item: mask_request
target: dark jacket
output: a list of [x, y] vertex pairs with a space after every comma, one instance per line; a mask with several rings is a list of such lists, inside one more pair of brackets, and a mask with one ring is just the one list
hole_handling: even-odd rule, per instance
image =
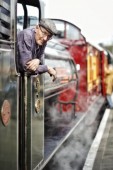
[[47, 66], [45, 65], [43, 65], [43, 60], [44, 52], [46, 44], [45, 44], [42, 46], [38, 46], [35, 41], [35, 29], [31, 28], [26, 28], [28, 29], [24, 29], [24, 30], [19, 32], [17, 36], [17, 47], [18, 61], [17, 63], [18, 71], [22, 73], [25, 72], [27, 72], [26, 65], [27, 62], [33, 59], [37, 58], [41, 61], [39, 66], [37, 70], [35, 72], [31, 72], [31, 74], [40, 74], [48, 71]]

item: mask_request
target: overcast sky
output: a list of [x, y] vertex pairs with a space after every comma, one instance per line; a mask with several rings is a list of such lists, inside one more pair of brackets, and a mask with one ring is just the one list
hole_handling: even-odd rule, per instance
[[45, 16], [50, 18], [58, 18], [67, 20], [71, 22], [80, 28], [83, 34], [89, 41], [98, 43], [101, 42], [112, 42], [113, 44], [113, 0], [43, 0], [45, 3]]

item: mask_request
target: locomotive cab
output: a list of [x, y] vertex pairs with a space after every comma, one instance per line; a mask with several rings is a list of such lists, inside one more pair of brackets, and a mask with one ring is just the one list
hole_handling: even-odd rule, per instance
[[[17, 43], [16, 45], [17, 37], [17, 33], [19, 30], [26, 28], [30, 26], [29, 16], [29, 12], [32, 10], [34, 12], [38, 23], [42, 15], [41, 10], [42, 12], [40, 1], [31, 0], [18, 0], [18, 2], [15, 0], [0, 0], [0, 12], [1, 10], [0, 19], [0, 66], [1, 64], [0, 78], [0, 123], [0, 169], [4, 170], [9, 169], [15, 170], [20, 169], [25, 169], [30, 170], [35, 168], [44, 158], [44, 109], [43, 86], [43, 76], [37, 77], [33, 76], [21, 75], [17, 68], [18, 64], [17, 55]], [[19, 14], [23, 14], [23, 20], [20, 21], [19, 28], [17, 23]], [[40, 99], [40, 115], [34, 106], [38, 105], [39, 97]], [[40, 85], [40, 97], [38, 95], [38, 85]]]

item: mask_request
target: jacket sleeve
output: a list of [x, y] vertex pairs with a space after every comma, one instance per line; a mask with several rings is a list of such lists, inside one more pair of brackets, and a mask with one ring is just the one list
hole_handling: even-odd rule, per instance
[[40, 55], [39, 53], [37, 57], [38, 58], [40, 59], [40, 64], [36, 71], [35, 72], [36, 74], [40, 74], [44, 73], [48, 71], [48, 69], [46, 65], [44, 65], [44, 53], [46, 45], [45, 43], [45, 45], [41, 47], [40, 51]]
[[41, 74], [44, 73], [48, 71], [48, 69], [46, 65], [39, 65], [38, 69], [34, 72], [37, 74]]
[[31, 60], [32, 60], [32, 51], [31, 46], [32, 48], [32, 42], [31, 35], [26, 32], [23, 31], [17, 36], [18, 42], [17, 46], [18, 44], [18, 61], [20, 65], [22, 70], [25, 71], [26, 71], [26, 63]]

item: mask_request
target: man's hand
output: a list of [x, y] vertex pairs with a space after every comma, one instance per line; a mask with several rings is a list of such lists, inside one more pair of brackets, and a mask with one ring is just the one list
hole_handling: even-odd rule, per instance
[[53, 77], [53, 81], [55, 81], [56, 77], [56, 70], [51, 67], [48, 66], [48, 73], [51, 74], [49, 75]]
[[29, 70], [34, 71], [38, 68], [40, 61], [39, 59], [34, 59], [30, 61], [26, 64], [26, 68]]

